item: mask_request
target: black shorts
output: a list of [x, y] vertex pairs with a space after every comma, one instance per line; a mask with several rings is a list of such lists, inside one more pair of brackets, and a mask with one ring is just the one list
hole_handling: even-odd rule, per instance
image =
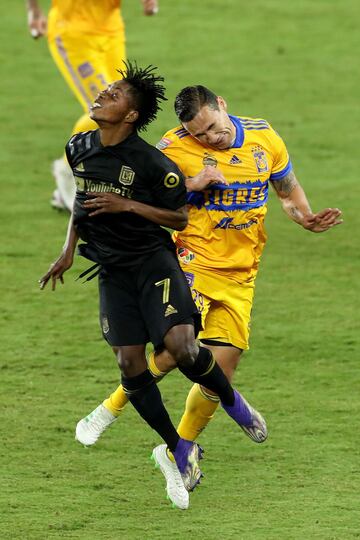
[[179, 265], [175, 254], [167, 250], [157, 252], [135, 269], [124, 269], [117, 267], [103, 267], [99, 274], [100, 322], [104, 338], [112, 346], [125, 346], [145, 344], [151, 341], [156, 348], [162, 345], [164, 337], [171, 327], [190, 319], [194, 320], [195, 336], [201, 327], [201, 318], [193, 300], [185, 277]]

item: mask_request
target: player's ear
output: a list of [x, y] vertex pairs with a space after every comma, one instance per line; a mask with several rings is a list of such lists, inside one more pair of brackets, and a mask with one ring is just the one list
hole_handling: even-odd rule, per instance
[[227, 108], [227, 104], [225, 100], [220, 96], [218, 96], [217, 99], [218, 104], [220, 108], [225, 110], [226, 112]]
[[130, 123], [134, 123], [137, 120], [139, 116], [139, 112], [135, 110], [130, 110], [132, 111], [129, 111], [125, 118], [125, 122], [126, 121]]

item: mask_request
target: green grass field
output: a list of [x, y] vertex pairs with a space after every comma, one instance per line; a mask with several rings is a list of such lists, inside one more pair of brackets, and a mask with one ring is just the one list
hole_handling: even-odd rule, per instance
[[[256, 0], [247, 3], [236, 0], [162, 0], [158, 18], [142, 18], [139, 2], [124, 0], [129, 58], [157, 65], [166, 78], [169, 102], [145, 137], [152, 143], [177, 122], [171, 106], [177, 90], [188, 84], [204, 83], [226, 99], [231, 113], [266, 118], [284, 136], [297, 173], [315, 210], [334, 205], [343, 210], [345, 224], [323, 235], [312, 235], [288, 221], [272, 195], [267, 220], [269, 240], [262, 259], [253, 314], [251, 346], [236, 375], [235, 385], [265, 414], [271, 435], [265, 445], [253, 445], [220, 410], [200, 440], [206, 451], [203, 484], [191, 496], [191, 508], [185, 512], [172, 509], [166, 501], [162, 474], [153, 469], [148, 457], [159, 439], [129, 407], [94, 449], [84, 449], [74, 441], [74, 425], [117, 385], [119, 376], [112, 354], [101, 338], [97, 320], [97, 283], [84, 285], [74, 280], [87, 263], [78, 259], [59, 290], [39, 292], [37, 281], [61, 250], [68, 216], [54, 212], [48, 203], [54, 186], [50, 171], [51, 161], [59, 156], [80, 109], [52, 63], [45, 41], [33, 42], [27, 32], [23, 2], [14, 2], [2, 12], [0, 61], [2, 67], [0, 155], [1, 175], [1, 348], [0, 539], [175, 540], [349, 540], [360, 537], [359, 398], [359, 187], [358, 156], [360, 144], [358, 0], [324, 0], [295, 2]], [[162, 394], [175, 422], [180, 418], [189, 383], [175, 372], [162, 383]]]

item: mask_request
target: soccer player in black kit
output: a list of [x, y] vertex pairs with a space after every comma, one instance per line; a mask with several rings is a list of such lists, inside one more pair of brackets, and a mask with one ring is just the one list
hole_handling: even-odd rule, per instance
[[90, 116], [98, 125], [100, 129], [74, 135], [66, 146], [66, 154], [74, 175], [77, 188], [73, 211], [70, 218], [66, 240], [61, 254], [39, 281], [42, 290], [51, 279], [53, 291], [58, 280], [63, 283], [63, 275], [72, 265], [75, 251], [79, 238], [83, 241], [78, 247], [78, 252], [98, 265], [100, 305], [100, 319], [103, 335], [115, 353], [121, 372], [122, 384], [133, 406], [144, 419], [163, 439], [174, 456], [183, 490], [177, 486], [175, 497], [168, 484], [168, 495], [179, 508], [187, 508], [189, 504], [188, 493], [198, 484], [201, 474], [198, 462], [202, 452], [198, 444], [180, 438], [162, 402], [161, 395], [152, 373], [148, 368], [145, 353], [146, 344], [151, 341], [155, 348], [165, 347], [174, 358], [180, 371], [190, 380], [204, 385], [218, 394], [225, 410], [239, 424], [246, 424], [248, 411], [237, 391], [233, 389], [208, 349], [199, 346], [195, 338], [201, 321], [185, 278], [178, 264], [170, 234], [162, 226], [178, 230], [184, 229], [187, 223], [186, 194], [184, 179], [177, 166], [159, 151], [137, 135], [155, 118], [164, 97], [163, 78], [154, 74], [155, 67], [140, 68], [129, 62], [120, 74], [123, 78], [113, 83], [98, 95], [90, 111]]

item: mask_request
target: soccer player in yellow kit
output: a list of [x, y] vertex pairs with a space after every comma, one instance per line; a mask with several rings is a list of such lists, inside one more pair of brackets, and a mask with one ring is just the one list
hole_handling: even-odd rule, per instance
[[[52, 0], [47, 19], [40, 8], [37, 0], [26, 0], [29, 30], [33, 38], [37, 38], [47, 34], [49, 49], [57, 67], [84, 110], [84, 114], [78, 119], [73, 128], [72, 133], [76, 133], [96, 129], [96, 125], [89, 117], [89, 109], [97, 94], [118, 78], [117, 68], [121, 68], [126, 56], [126, 50], [124, 22], [121, 13], [121, 0]], [[75, 184], [65, 156], [53, 162], [53, 172], [57, 187], [53, 196], [52, 205], [57, 208], [72, 209], [75, 192]], [[145, 15], [152, 15], [158, 11], [157, 0], [141, 0]]]
[[[225, 100], [201, 85], [183, 88], [175, 99], [175, 110], [182, 125], [167, 132], [157, 146], [180, 167], [185, 176], [188, 193], [189, 217], [188, 227], [174, 235], [179, 260], [199, 310], [202, 314], [203, 328], [199, 335], [201, 342], [212, 351], [214, 357], [231, 381], [243, 350], [248, 349], [249, 327], [255, 280], [262, 251], [266, 241], [264, 222], [269, 185], [273, 186], [285, 212], [293, 221], [312, 232], [323, 232], [342, 222], [340, 209], [328, 208], [313, 214], [302, 187], [297, 180], [284, 142], [266, 120], [228, 115]], [[219, 403], [218, 396], [196, 383], [190, 391], [178, 430], [180, 436], [193, 441], [211, 419]], [[126, 397], [120, 385], [115, 392], [77, 425], [76, 438], [85, 445], [94, 444], [103, 431], [117, 418], [126, 402]], [[154, 376], [160, 377], [175, 366], [167, 350], [149, 357], [149, 368]], [[248, 404], [253, 416], [254, 424], [252, 429], [242, 429], [255, 442], [263, 442], [267, 437], [266, 425], [259, 413]], [[171, 481], [173, 464], [170, 457], [167, 465], [161, 467], [167, 482]], [[105, 194], [107, 211], [111, 211], [112, 194]]]

